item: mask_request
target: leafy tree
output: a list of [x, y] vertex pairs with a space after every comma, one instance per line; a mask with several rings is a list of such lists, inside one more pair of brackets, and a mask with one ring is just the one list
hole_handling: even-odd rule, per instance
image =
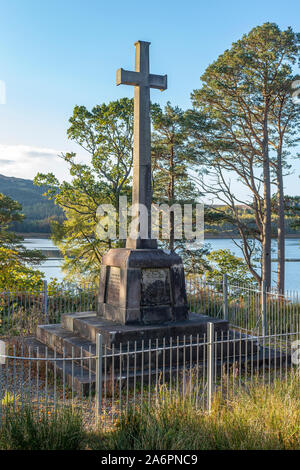
[[211, 269], [206, 273], [207, 279], [213, 279], [218, 281], [222, 284], [223, 275], [226, 274], [229, 283], [233, 285], [250, 284], [254, 285], [255, 283], [254, 279], [250, 276], [248, 267], [243, 259], [232, 254], [230, 250], [226, 249], [221, 249], [219, 250], [211, 251], [207, 256], [207, 258], [212, 265]]
[[[170, 208], [176, 203], [183, 209], [185, 204], [194, 205], [192, 216], [194, 229], [196, 220], [195, 213], [195, 204], [200, 202], [201, 194], [194, 181], [194, 176], [198, 171], [202, 153], [198, 146], [192, 141], [189, 115], [177, 106], [172, 106], [169, 101], [164, 109], [155, 103], [151, 108], [153, 129], [152, 136], [152, 162], [153, 184], [153, 201], [159, 204], [165, 204]], [[198, 245], [197, 240], [187, 240], [183, 233], [181, 239], [175, 239], [176, 221], [173, 210], [168, 213], [169, 220], [170, 236], [169, 240], [161, 240], [160, 243], [171, 252], [178, 251], [183, 259], [187, 274], [197, 273], [201, 274], [210, 267], [205, 257], [208, 252], [208, 247]], [[210, 208], [204, 207], [204, 215], [206, 226], [212, 223], [218, 223], [223, 220], [223, 216]]]
[[[285, 167], [287, 151], [294, 143], [293, 135], [297, 125], [297, 115], [287, 91], [293, 78], [292, 67], [299, 56], [299, 34], [295, 34], [290, 27], [283, 32], [274, 23], [267, 23], [253, 29], [209, 66], [201, 78], [203, 83], [200, 89], [193, 92], [192, 99], [197, 112], [191, 112], [190, 117], [193, 122], [194, 136], [206, 153], [207, 168], [212, 178], [208, 184], [202, 185], [202, 190], [215, 196], [230, 207], [232, 218], [235, 222], [242, 240], [244, 257], [250, 271], [258, 282], [265, 281], [269, 289], [271, 282], [271, 194], [272, 172], [276, 174], [274, 182], [278, 191], [278, 204], [282, 209], [282, 172]], [[256, 225], [255, 230], [250, 230], [239, 217], [237, 206], [243, 204], [254, 210]], [[230, 175], [236, 177], [252, 195], [246, 202], [233, 192], [230, 183]], [[249, 238], [255, 238], [261, 247], [261, 276], [252, 263], [256, 253]], [[278, 219], [282, 228], [282, 212]], [[283, 290], [281, 275], [279, 290]]]
[[286, 196], [285, 199], [285, 211], [286, 215], [290, 217], [291, 219], [290, 225], [292, 229], [296, 230], [300, 228], [300, 196]]
[[21, 212], [21, 205], [9, 197], [0, 193], [0, 287], [3, 289], [9, 286], [27, 286], [39, 283], [43, 277], [42, 272], [32, 269], [30, 266], [38, 265], [45, 258], [39, 250], [30, 250], [23, 246], [21, 237], [9, 230], [10, 225], [15, 221], [20, 221], [24, 217]]
[[75, 153], [67, 153], [62, 155], [63, 160], [68, 163], [72, 179], [70, 183], [65, 181], [61, 182], [51, 173], [46, 175], [38, 173], [34, 180], [35, 184], [49, 186], [45, 194], [63, 209], [66, 219], [62, 224], [53, 223], [53, 240], [62, 252], [64, 256], [63, 268], [70, 279], [77, 277], [93, 280], [98, 278], [101, 262], [101, 256], [108, 248], [120, 245], [121, 241], [115, 240], [99, 239], [95, 232], [99, 220], [97, 210], [100, 204], [112, 204], [118, 212], [119, 206], [119, 196], [124, 195], [130, 197], [130, 187], [132, 163], [133, 125], [133, 101], [125, 98], [121, 100], [95, 106], [90, 112], [83, 106], [76, 106], [70, 119], [70, 126], [68, 130], [68, 137], [86, 151], [90, 158], [90, 164], [79, 163]]
[[[292, 84], [296, 78], [290, 69], [290, 75], [285, 74], [284, 80], [278, 89], [276, 99], [270, 110], [270, 145], [273, 149], [275, 156], [270, 158], [271, 167], [271, 171], [274, 175], [276, 183], [276, 205], [277, 227], [278, 264], [277, 281], [277, 287], [279, 292], [284, 292], [285, 280], [285, 231], [286, 213], [285, 214], [286, 199], [284, 193], [283, 171], [287, 171], [290, 167], [287, 162], [287, 157], [291, 155], [291, 151], [300, 140], [299, 134], [300, 128], [300, 106], [293, 101], [291, 93], [292, 88]], [[297, 52], [300, 54], [300, 47]]]
[[185, 246], [181, 253], [184, 265], [185, 273], [186, 275], [190, 275], [192, 276], [196, 274], [197, 276], [206, 274], [211, 271], [211, 264], [207, 258], [209, 254], [209, 247], [206, 245], [200, 248], [193, 248], [193, 244], [190, 248], [189, 244], [188, 246]]
[[7, 288], [27, 288], [36, 287], [42, 284], [44, 274], [38, 270], [30, 268], [21, 258], [18, 251], [1, 246], [0, 247], [0, 289], [4, 290]]
[[[153, 184], [153, 201], [162, 204], [167, 204], [170, 208], [175, 204], [181, 205], [182, 209], [184, 204], [191, 204], [195, 202], [199, 199], [199, 192], [193, 183], [190, 173], [198, 160], [196, 149], [191, 146], [189, 140], [189, 129], [187, 125], [187, 120], [184, 112], [176, 106], [174, 107], [168, 102], [163, 111], [158, 104], [152, 105], [152, 121], [153, 125], [152, 142], [152, 162]], [[169, 217], [170, 237], [169, 241], [164, 243], [171, 252], [175, 251], [176, 245], [183, 245], [175, 240], [175, 220], [174, 211], [169, 211]]]

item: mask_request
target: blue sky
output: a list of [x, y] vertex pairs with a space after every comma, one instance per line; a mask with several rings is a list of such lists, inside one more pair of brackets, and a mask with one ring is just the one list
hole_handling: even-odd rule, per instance
[[[98, 103], [107, 102], [125, 96], [133, 96], [133, 87], [115, 86], [115, 72], [118, 67], [132, 69], [134, 65], [134, 42], [139, 39], [151, 42], [150, 57], [152, 73], [168, 74], [168, 88], [164, 93], [153, 89], [151, 93], [152, 100], [163, 104], [169, 101], [184, 108], [190, 107], [190, 91], [200, 86], [200, 77], [207, 66], [235, 41], [252, 28], [267, 21], [278, 23], [282, 30], [291, 25], [295, 31], [300, 31], [300, 2], [295, 0], [285, 1], [254, 0], [247, 2], [232, 0], [222, 1], [172, 0], [132, 1], [116, 0], [112, 1], [92, 0], [0, 0], [0, 79], [6, 83], [6, 104], [0, 104], [0, 173], [12, 176], [31, 178], [39, 171], [52, 171], [61, 178], [67, 177], [67, 170], [56, 155], [62, 151], [79, 149], [65, 137], [69, 119], [75, 104], [91, 107]], [[299, 178], [295, 175], [285, 180], [290, 194], [298, 194]], [[298, 162], [295, 166], [297, 175], [300, 174], [300, 166]], [[80, 158], [85, 159], [84, 155], [79, 151]]]

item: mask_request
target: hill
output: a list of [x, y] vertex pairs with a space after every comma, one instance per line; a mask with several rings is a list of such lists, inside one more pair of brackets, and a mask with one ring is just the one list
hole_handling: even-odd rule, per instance
[[19, 202], [22, 206], [22, 212], [24, 213], [25, 217], [24, 221], [15, 223], [11, 227], [11, 229], [19, 233], [30, 234], [28, 233], [51, 234], [50, 224], [51, 220], [57, 220], [62, 221], [64, 218], [63, 211], [51, 201], [42, 195], [45, 192], [46, 188], [35, 186], [31, 180], [0, 175], [0, 192]]

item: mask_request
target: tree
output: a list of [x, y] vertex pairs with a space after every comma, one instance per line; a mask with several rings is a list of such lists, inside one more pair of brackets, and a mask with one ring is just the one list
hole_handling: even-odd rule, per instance
[[0, 287], [3, 291], [8, 288], [28, 288], [35, 287], [42, 285], [42, 281], [45, 275], [39, 270], [30, 268], [23, 260], [20, 256], [18, 251], [1, 246], [0, 247]]
[[[151, 105], [153, 130], [152, 135], [152, 162], [153, 184], [153, 203], [164, 204], [170, 209], [176, 205], [180, 206], [181, 222], [183, 214], [182, 210], [185, 204], [194, 204], [192, 215], [194, 226], [196, 221], [195, 212], [195, 203], [200, 203], [201, 193], [195, 184], [193, 175], [197, 173], [202, 154], [191, 138], [190, 120], [189, 115], [177, 106], [172, 106], [169, 101], [163, 110], [158, 104]], [[190, 274], [195, 273], [202, 274], [210, 267], [205, 257], [208, 252], [207, 248], [199, 245], [196, 240], [187, 240], [182, 232], [181, 239], [176, 239], [175, 234], [176, 228], [176, 219], [173, 210], [168, 210], [170, 236], [168, 240], [161, 240], [160, 243], [171, 252], [178, 251], [182, 257], [184, 262], [186, 273]], [[214, 223], [224, 218], [211, 209], [204, 207], [205, 224]]]
[[[153, 185], [153, 201], [162, 204], [166, 204], [170, 208], [175, 204], [181, 205], [181, 209], [184, 204], [191, 204], [195, 202], [199, 199], [200, 194], [192, 181], [190, 173], [195, 166], [198, 160], [197, 149], [191, 147], [189, 140], [189, 134], [188, 122], [184, 112], [177, 106], [174, 107], [168, 102], [163, 111], [159, 105], [152, 105], [152, 122], [153, 126], [152, 141], [152, 163]], [[171, 252], [175, 251], [176, 246], [175, 237], [175, 217], [174, 212], [172, 209], [169, 214], [170, 239], [164, 243]]]
[[27, 249], [22, 243], [23, 238], [8, 229], [13, 222], [22, 220], [24, 216], [21, 212], [22, 207], [18, 202], [0, 193], [0, 287], [3, 289], [16, 285], [21, 286], [30, 286], [38, 284], [43, 279], [43, 274], [39, 271], [29, 266], [37, 266], [45, 258], [40, 251]]
[[[202, 87], [192, 93], [192, 99], [197, 112], [191, 111], [190, 116], [194, 126], [194, 134], [202, 148], [206, 151], [206, 160], [210, 176], [214, 177], [214, 181], [201, 187], [229, 206], [232, 218], [235, 222], [242, 240], [242, 248], [245, 260], [251, 273], [259, 283], [264, 280], [268, 289], [271, 284], [271, 170], [276, 168], [277, 178], [275, 182], [282, 192], [281, 176], [285, 161], [277, 161], [284, 153], [277, 151], [277, 157], [270, 153], [270, 147], [279, 141], [279, 131], [275, 124], [275, 117], [280, 107], [280, 100], [292, 77], [292, 67], [299, 55], [299, 35], [294, 33], [290, 28], [282, 32], [274, 23], [266, 23], [253, 29], [209, 66], [201, 78], [203, 83]], [[256, 224], [255, 230], [250, 230], [239, 217], [237, 205], [245, 204], [254, 211]], [[231, 174], [238, 179], [252, 195], [247, 201], [243, 200], [233, 192], [229, 178]], [[249, 239], [250, 235], [259, 242], [261, 249], [261, 275], [252, 260], [257, 256], [257, 250]], [[292, 136], [295, 113], [290, 113], [290, 125], [284, 129]], [[284, 103], [290, 102], [286, 109], [292, 105], [286, 93]], [[283, 142], [288, 148], [290, 141], [287, 137]], [[277, 199], [282, 205], [282, 196]]]
[[80, 147], [86, 151], [90, 158], [90, 164], [83, 164], [77, 161], [76, 153], [68, 153], [62, 155], [63, 160], [68, 163], [72, 179], [71, 183], [64, 181], [60, 183], [54, 174], [38, 174], [34, 180], [35, 185], [48, 185], [46, 193], [47, 197], [54, 200], [64, 211], [67, 220], [62, 224], [53, 223], [53, 239], [64, 255], [64, 261], [63, 268], [67, 274], [67, 279], [76, 276], [91, 280], [97, 279], [99, 274], [102, 254], [110, 247], [119, 246], [122, 242], [116, 240], [98, 239], [95, 230], [99, 221], [97, 210], [100, 204], [112, 204], [115, 209], [119, 210], [119, 197], [124, 194], [130, 199], [131, 192], [130, 187], [132, 163], [133, 125], [133, 101], [125, 98], [121, 100], [95, 106], [90, 112], [83, 106], [76, 106], [70, 119], [70, 126], [68, 130], [68, 138], [75, 141]]
[[277, 207], [276, 212], [278, 222], [277, 227], [278, 262], [277, 281], [277, 291], [284, 293], [285, 278], [285, 201], [283, 175], [283, 171], [290, 169], [286, 158], [291, 155], [291, 150], [300, 140], [299, 134], [300, 128], [300, 105], [294, 102], [291, 94], [292, 84], [296, 78], [291, 71], [290, 74], [285, 76], [285, 80], [277, 92], [277, 97], [270, 111], [270, 118], [271, 130], [270, 143], [275, 153], [274, 158], [271, 158], [271, 169], [275, 176], [277, 189], [276, 196]]
[[207, 259], [211, 262], [212, 266], [210, 270], [207, 271], [206, 275], [207, 279], [212, 279], [218, 281], [222, 285], [223, 277], [226, 273], [228, 281], [232, 286], [237, 285], [246, 284], [255, 285], [252, 278], [249, 275], [249, 271], [247, 265], [243, 259], [232, 254], [230, 250], [226, 249], [221, 249], [212, 251], [207, 255]]

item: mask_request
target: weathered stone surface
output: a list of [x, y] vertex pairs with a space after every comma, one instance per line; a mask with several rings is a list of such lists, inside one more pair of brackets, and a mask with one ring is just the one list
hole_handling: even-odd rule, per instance
[[174, 319], [173, 315], [173, 311], [171, 306], [162, 306], [157, 305], [149, 307], [143, 305], [141, 308], [141, 323], [145, 325], [150, 324], [154, 324], [158, 325], [160, 324], [164, 324], [173, 320]]
[[179, 255], [175, 254], [169, 254], [160, 249], [141, 249], [137, 250], [126, 248], [117, 248], [109, 250], [104, 256], [102, 260], [103, 266], [112, 266], [128, 268], [159, 268], [175, 266], [182, 266], [182, 261]]
[[200, 338], [207, 334], [207, 322], [210, 321], [214, 323], [215, 332], [219, 334], [223, 331], [225, 336], [228, 331], [229, 325], [228, 321], [213, 318], [203, 315], [190, 313], [188, 320], [170, 321], [162, 325], [148, 325], [124, 324], [103, 319], [97, 315], [83, 316], [79, 314], [64, 314], [62, 317], [62, 326], [67, 325], [74, 333], [91, 341], [96, 341], [96, 334], [101, 333], [103, 337], [103, 342], [110, 348], [114, 343], [116, 346], [121, 343], [125, 344], [129, 341], [132, 347], [135, 340], [139, 345], [143, 339], [146, 342], [150, 340], [155, 341], [157, 340], [162, 341], [164, 338], [167, 342], [173, 337], [173, 342], [177, 340], [177, 336], [181, 341], [185, 335], [186, 339], [191, 336], [195, 339], [198, 334]]
[[108, 272], [106, 283], [106, 288], [105, 303], [107, 303], [113, 305], [119, 305], [120, 303], [120, 268], [116, 267], [109, 267]]
[[141, 306], [148, 306], [171, 305], [170, 277], [169, 269], [165, 268], [147, 268], [141, 270]]
[[149, 73], [149, 42], [141, 41], [135, 42], [135, 71], [127, 71], [120, 68], [117, 72], [117, 85], [125, 84], [134, 86], [134, 137], [133, 160], [133, 179], [132, 200], [133, 204], [145, 206], [148, 211], [148, 238], [140, 238], [132, 239], [128, 238], [126, 246], [132, 249], [140, 249], [144, 248], [151, 249], [157, 248], [157, 241], [151, 239], [151, 215], [152, 193], [151, 158], [151, 145], [150, 138], [151, 134], [150, 113], [150, 88], [157, 88], [164, 91], [167, 87], [167, 76], [154, 75]]
[[[188, 315], [184, 276], [184, 270], [181, 259], [177, 254], [166, 254], [163, 250], [131, 250], [127, 248], [110, 250], [103, 258], [103, 270], [101, 274], [98, 304], [98, 315], [106, 319], [128, 324], [132, 323], [141, 324], [160, 324], [171, 321], [186, 319]], [[103, 296], [103, 283], [106, 287]], [[105, 274], [106, 278], [102, 279]]]

